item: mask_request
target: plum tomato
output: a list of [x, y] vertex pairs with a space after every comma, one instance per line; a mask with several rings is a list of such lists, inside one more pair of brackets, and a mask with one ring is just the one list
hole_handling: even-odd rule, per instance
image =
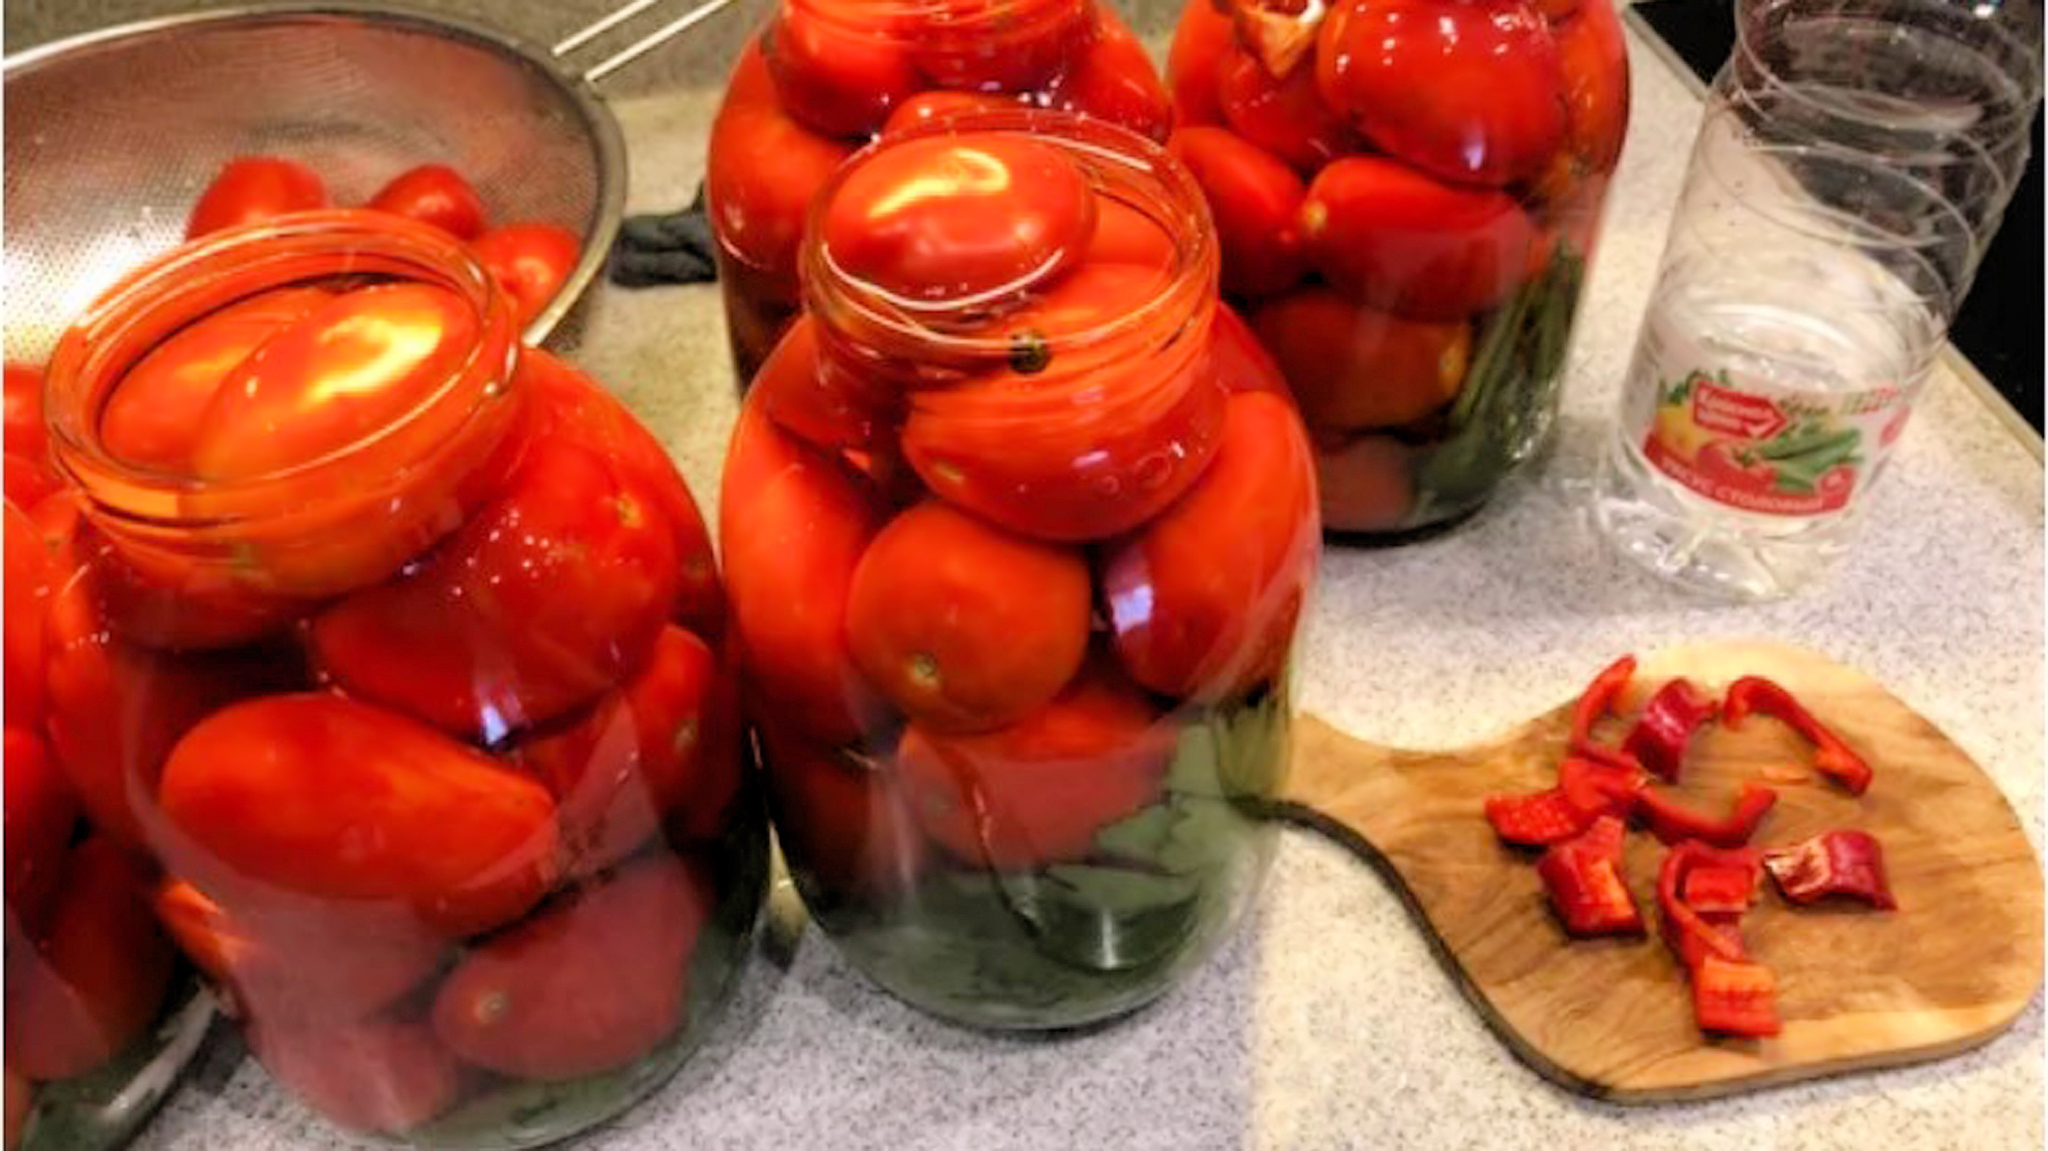
[[40, 531], [21, 508], [9, 499], [4, 505], [4, 586], [0, 586], [0, 596], [4, 596], [4, 633], [0, 633], [0, 650], [4, 650], [4, 713], [7, 724], [40, 729], [44, 715], [45, 691], [44, 639], [49, 600], [52, 591], [54, 563]]
[[151, 914], [147, 877], [141, 865], [112, 840], [97, 835], [79, 844], [66, 860], [62, 882], [45, 931], [18, 954], [9, 954], [5, 993], [5, 1065], [35, 1080], [62, 1080], [88, 1073], [122, 1052], [148, 1029], [165, 1000], [175, 965], [175, 953]]
[[347, 1129], [397, 1136], [450, 1110], [460, 1098], [464, 1073], [461, 1063], [436, 1038], [424, 1020], [402, 1016], [383, 1016], [341, 1024], [252, 1023], [246, 1031], [249, 1045], [268, 1072], [313, 1110]]
[[760, 40], [780, 103], [799, 121], [824, 135], [863, 141], [881, 130], [894, 108], [918, 93], [925, 84], [912, 60], [909, 44], [886, 6], [836, 0], [821, 0], [801, 5], [783, 5]]
[[979, 112], [1024, 107], [1018, 99], [1007, 95], [932, 90], [920, 93], [896, 106], [882, 127], [881, 136], [898, 135], [931, 123], [957, 116]]
[[[188, 472], [210, 403], [221, 386], [276, 335], [335, 299], [334, 293], [317, 287], [286, 287], [239, 301], [175, 333], [126, 371], [98, 417], [100, 442], [109, 454], [131, 466], [173, 473]], [[264, 376], [273, 403], [280, 380]], [[305, 360], [303, 344], [292, 353]], [[341, 373], [340, 366], [329, 366], [323, 372]]]
[[1327, 448], [1318, 447], [1316, 462], [1323, 528], [1339, 532], [1384, 532], [1402, 527], [1414, 506], [1413, 451], [1388, 435], [1366, 434]]
[[189, 214], [185, 238], [192, 239], [224, 229], [257, 222], [290, 213], [324, 208], [329, 205], [328, 193], [319, 175], [302, 163], [277, 157], [260, 156], [236, 158], [225, 165], [202, 193]]
[[1344, 120], [1323, 103], [1310, 69], [1298, 68], [1283, 79], [1275, 79], [1254, 54], [1239, 45], [1223, 60], [1218, 83], [1218, 100], [1227, 125], [1248, 142], [1277, 157], [1304, 174], [1313, 173], [1332, 160], [1355, 149], [1356, 139]]
[[846, 606], [855, 569], [884, 517], [881, 498], [868, 480], [837, 459], [776, 427], [757, 401], [742, 409], [723, 468], [719, 528], [734, 630], [744, 654], [750, 683], [778, 718], [830, 746], [855, 740], [879, 703], [854, 668], [845, 635]]
[[435, 1035], [464, 1062], [509, 1076], [540, 1081], [568, 1080], [619, 1069], [654, 1050], [681, 1026], [685, 1018], [689, 960], [714, 904], [708, 881], [674, 855], [657, 854], [622, 868], [614, 876], [553, 902], [523, 922], [468, 951], [435, 994], [431, 1015]]
[[750, 44], [737, 64], [724, 101], [713, 123], [706, 170], [707, 204], [714, 223], [721, 254], [739, 268], [720, 267], [721, 280], [739, 278], [729, 273], [744, 270], [751, 290], [745, 294], [794, 306], [798, 299], [797, 252], [811, 203], [855, 146], [817, 134], [793, 118], [776, 99], [764, 57], [757, 44]]
[[163, 815], [177, 832], [170, 865], [233, 904], [237, 889], [256, 884], [306, 896], [388, 901], [409, 907], [423, 922], [453, 936], [476, 934], [513, 920], [536, 904], [554, 879], [557, 844], [554, 804], [544, 787], [424, 724], [371, 705], [327, 694], [285, 694], [237, 703], [204, 719], [177, 743], [163, 771], [159, 794]]
[[1536, 230], [1516, 201], [1499, 192], [1446, 185], [1395, 162], [1377, 157], [1350, 157], [1329, 165], [1311, 184], [1302, 209], [1302, 231], [1312, 264], [1334, 285], [1354, 299], [1413, 319], [1457, 321], [1497, 303], [1522, 282]]
[[4, 771], [0, 771], [0, 781], [4, 781], [4, 808], [0, 808], [0, 827], [4, 827], [5, 906], [34, 933], [45, 923], [45, 915], [59, 887], [63, 862], [79, 812], [77, 802], [57, 765], [50, 760], [44, 738], [34, 729], [8, 724], [4, 731]]
[[1097, 667], [1083, 673], [1053, 700], [1011, 726], [992, 732], [962, 735], [932, 732], [915, 723], [905, 731], [895, 759], [917, 820], [934, 842], [962, 864], [1016, 872], [1086, 857], [1102, 829], [1132, 814], [1158, 797], [1176, 740], [1145, 695], [1107, 669]]
[[1302, 181], [1285, 163], [1222, 128], [1193, 127], [1176, 131], [1169, 149], [1189, 168], [1210, 206], [1222, 255], [1221, 283], [1224, 291], [1237, 297], [1256, 297], [1281, 290], [1299, 281], [1308, 269], [1299, 229], [1300, 208], [1307, 191]]
[[1470, 325], [1461, 320], [1445, 323], [1411, 320], [1361, 306], [1326, 288], [1308, 287], [1264, 303], [1253, 315], [1253, 327], [1281, 366], [1306, 423], [1313, 428], [1346, 432], [1400, 426], [1421, 419], [1450, 402], [1462, 386], [1471, 355]]
[[935, 731], [983, 731], [1005, 726], [1049, 701], [1080, 667], [1088, 645], [1091, 587], [1087, 562], [1078, 551], [1017, 536], [938, 501], [928, 501], [897, 516], [872, 541], [856, 570], [848, 603], [847, 632], [854, 661], [866, 678], [911, 719]]
[[403, 171], [381, 188], [368, 203], [369, 208], [415, 220], [437, 228], [461, 240], [473, 240], [485, 231], [487, 217], [486, 209], [480, 194], [458, 171], [444, 164], [425, 164]]
[[1245, 320], [1227, 304], [1220, 304], [1212, 330], [1210, 355], [1214, 371], [1228, 393], [1260, 391], [1275, 395], [1290, 403], [1294, 402], [1279, 364]]
[[4, 1070], [4, 1127], [0, 1127], [0, 1146], [7, 1151], [15, 1151], [24, 1133], [29, 1115], [34, 1108], [35, 1092], [33, 1083], [7, 1066]]
[[1057, 277], [1080, 256], [1095, 225], [1095, 196], [1083, 172], [1061, 147], [1014, 135], [975, 133], [911, 138], [873, 154], [834, 188], [819, 218], [823, 249], [840, 271], [901, 299], [925, 303], [1000, 300]]
[[571, 876], [591, 875], [618, 863], [655, 838], [670, 813], [689, 807], [703, 810], [691, 822], [702, 827], [725, 812], [740, 784], [737, 719], [716, 710], [727, 694], [720, 690], [718, 657], [692, 633], [673, 626], [664, 629], [643, 667], [562, 729], [541, 734], [516, 746], [512, 758], [547, 787], [556, 800], [564, 856]]
[[1106, 554], [1101, 585], [1117, 654], [1125, 670], [1141, 685], [1164, 695], [1210, 702], [1237, 699], [1282, 671], [1313, 574], [1320, 541], [1310, 449], [1295, 410], [1283, 399], [1261, 391], [1231, 395], [1221, 443], [1209, 468], [1188, 495]]
[[1223, 66], [1236, 43], [1231, 17], [1210, 0], [1195, 0], [1184, 7], [1170, 46], [1166, 74], [1178, 128], [1197, 126], [1223, 126], [1226, 122], [1219, 95], [1219, 84]]
[[342, 598], [311, 621], [309, 644], [317, 670], [352, 695], [385, 704], [456, 734], [489, 742], [554, 719], [595, 698], [642, 662], [676, 604], [680, 577], [675, 536], [659, 498], [576, 427], [565, 425], [535, 439], [507, 487], [432, 553], [393, 579]]
[[1173, 108], [1142, 43], [1121, 20], [1106, 12], [1100, 14], [1100, 33], [1049, 86], [1046, 95], [1047, 105], [1054, 109], [1081, 113], [1125, 128], [1163, 144], [1173, 126]]
[[937, 0], [920, 11], [920, 24], [910, 34], [914, 58], [919, 69], [937, 86], [948, 89], [985, 92], [1023, 92], [1039, 90], [1070, 63], [1097, 31], [1096, 8], [1089, 0]]
[[38, 367], [9, 361], [4, 368], [4, 449], [7, 454], [15, 454], [39, 461], [47, 458], [49, 447], [43, 415], [43, 374]]
[[929, 848], [912, 815], [908, 797], [891, 763], [878, 763], [809, 741], [779, 723], [757, 724], [778, 840], [794, 870], [833, 896], [887, 896], [912, 889], [928, 862]]
[[1565, 134], [1567, 149], [1588, 172], [1609, 171], [1619, 158], [1627, 127], [1629, 105], [1628, 64], [1625, 38], [1620, 21], [1609, 0], [1587, 0], [1579, 15], [1553, 29], [1561, 58], [1567, 119]]
[[1542, 172], [1564, 140], [1564, 79], [1557, 45], [1542, 17], [1522, 0], [1473, 4], [1458, 0], [1338, 0], [1319, 30], [1313, 84], [1329, 107], [1338, 110], [1378, 148], [1441, 179], [1496, 187], [1531, 179]]
[[1109, 194], [1102, 193], [1097, 196], [1096, 225], [1080, 262], [1082, 266], [1098, 264], [1129, 265], [1169, 272], [1179, 259], [1178, 250], [1172, 238], [1159, 222], [1143, 211]]
[[895, 389], [877, 381], [872, 374], [852, 370], [839, 357], [825, 354], [815, 319], [804, 314], [789, 328], [776, 352], [757, 370], [749, 389], [770, 418], [783, 429], [820, 448], [865, 450], [879, 446], [901, 420], [902, 399]]
[[575, 232], [555, 224], [531, 222], [502, 225], [484, 232], [470, 243], [472, 254], [511, 297], [516, 324], [523, 327], [531, 323], [554, 300], [581, 258], [582, 242]]

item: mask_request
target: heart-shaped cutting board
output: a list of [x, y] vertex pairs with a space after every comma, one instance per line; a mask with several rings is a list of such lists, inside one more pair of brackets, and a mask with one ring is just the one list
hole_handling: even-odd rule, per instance
[[[1779, 788], [1780, 798], [1752, 845], [1788, 844], [1833, 827], [1862, 827], [1879, 837], [1900, 908], [1888, 913], [1843, 906], [1793, 907], [1769, 889], [1742, 922], [1751, 950], [1776, 973], [1783, 1033], [1764, 1040], [1709, 1039], [1695, 1028], [1684, 973], [1653, 931], [1643, 940], [1573, 941], [1551, 915], [1530, 853], [1500, 843], [1481, 813], [1486, 795], [1552, 787], [1569, 730], [1569, 702], [1485, 745], [1442, 753], [1396, 751], [1358, 742], [1310, 716], [1299, 724], [1282, 812], [1359, 850], [1393, 878], [1473, 1003], [1518, 1056], [1569, 1089], [1623, 1103], [1698, 1098], [1832, 1074], [1938, 1058], [1983, 1043], [2013, 1023], [2042, 982], [2042, 875], [2035, 853], [2003, 793], [1954, 742], [1867, 675], [1801, 649], [1752, 641], [1677, 647], [1645, 658], [1623, 707], [1627, 715], [1664, 679], [1683, 674], [1717, 694], [1744, 673], [1765, 675], [1785, 685], [1874, 765], [1876, 782], [1858, 799], [1812, 773], [1810, 747], [1782, 723], [1758, 715], [1735, 731], [1711, 725], [1694, 740], [1681, 784], [1706, 810], [1723, 810], [1742, 781], [1759, 777]], [[1639, 830], [1629, 835], [1624, 874], [1651, 924], [1661, 844]], [[1617, 743], [1624, 729], [1612, 719], [1602, 736]]]

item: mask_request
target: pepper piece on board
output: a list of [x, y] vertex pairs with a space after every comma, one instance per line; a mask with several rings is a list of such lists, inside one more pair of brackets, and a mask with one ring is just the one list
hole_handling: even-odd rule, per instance
[[1688, 968], [1695, 968], [1707, 955], [1738, 963], [1749, 959], [1738, 930], [1724, 915], [1710, 919], [1682, 899], [1684, 878], [1695, 868], [1705, 866], [1736, 866], [1755, 857], [1750, 851], [1726, 852], [1689, 839], [1668, 852], [1660, 868], [1657, 890], [1660, 930], [1666, 942]]
[[1793, 903], [1808, 904], [1829, 896], [1840, 896], [1860, 900], [1878, 909], [1891, 910], [1897, 906], [1886, 877], [1881, 846], [1873, 835], [1858, 829], [1829, 830], [1792, 846], [1765, 851], [1763, 861], [1783, 895]]
[[1685, 677], [1676, 677], [1664, 684], [1647, 701], [1640, 716], [1623, 743], [1623, 749], [1649, 770], [1667, 781], [1678, 780], [1684, 755], [1694, 733], [1718, 713], [1717, 701]]
[[1784, 722], [1815, 746], [1814, 765], [1817, 771], [1840, 784], [1853, 795], [1863, 795], [1872, 782], [1873, 772], [1868, 763], [1831, 730], [1819, 721], [1791, 692], [1770, 679], [1759, 676], [1744, 676], [1730, 684], [1724, 697], [1722, 721], [1730, 728], [1737, 728], [1748, 715], [1754, 712], [1771, 716]]
[[1620, 871], [1624, 827], [1620, 819], [1602, 815], [1579, 837], [1550, 846], [1536, 865], [1552, 903], [1569, 934], [1576, 936], [1639, 935], [1644, 931], [1643, 919]]
[[1729, 961], [1709, 953], [1690, 972], [1696, 1022], [1702, 1030], [1731, 1035], [1758, 1037], [1777, 1035], [1782, 1030], [1775, 1003], [1775, 978], [1767, 967], [1753, 962]]
[[1575, 703], [1572, 716], [1569, 751], [1572, 755], [1620, 765], [1630, 763], [1627, 756], [1616, 749], [1595, 743], [1592, 738], [1592, 730], [1597, 722], [1611, 712], [1621, 693], [1625, 690], [1637, 667], [1636, 656], [1624, 655], [1599, 673]]
[[1518, 795], [1499, 795], [1488, 797], [1484, 805], [1486, 818], [1500, 837], [1511, 843], [1527, 846], [1545, 846], [1572, 838], [1587, 828], [1594, 817], [1571, 804], [1560, 789], [1553, 788], [1542, 792]]
[[1742, 785], [1736, 801], [1727, 815], [1720, 817], [1706, 815], [1660, 791], [1647, 789], [1640, 797], [1639, 809], [1649, 830], [1662, 842], [1673, 845], [1687, 840], [1697, 840], [1716, 847], [1737, 848], [1747, 843], [1765, 816], [1775, 806], [1778, 796], [1774, 788], [1750, 781]]
[[1648, 774], [1632, 763], [1617, 763], [1568, 755], [1559, 765], [1559, 789], [1573, 806], [1594, 816], [1607, 815], [1625, 818], [1634, 811], [1648, 782]]
[[1680, 896], [1686, 904], [1706, 916], [1725, 915], [1739, 916], [1753, 904], [1759, 887], [1760, 869], [1752, 863], [1748, 866], [1696, 866], [1683, 877]]

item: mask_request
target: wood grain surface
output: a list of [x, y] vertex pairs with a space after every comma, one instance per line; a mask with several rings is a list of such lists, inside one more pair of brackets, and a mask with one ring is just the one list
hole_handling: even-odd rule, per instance
[[[1332, 835], [1378, 863], [1400, 888], [1473, 1003], [1516, 1053], [1541, 1073], [1572, 1090], [1624, 1103], [1699, 1098], [1848, 1071], [1933, 1059], [1981, 1044], [2014, 1022], [2042, 981], [2042, 877], [2034, 851], [2001, 791], [1959, 747], [1870, 677], [1801, 649], [1752, 641], [1678, 647], [1646, 658], [1623, 706], [1627, 715], [1664, 679], [1681, 673], [1717, 693], [1740, 674], [1763, 674], [1785, 684], [1875, 766], [1875, 783], [1864, 797], [1852, 797], [1813, 773], [1805, 741], [1776, 721], [1759, 715], [1735, 732], [1712, 725], [1694, 741], [1681, 784], [1686, 797], [1720, 811], [1744, 779], [1763, 778], [1781, 791], [1753, 844], [1784, 845], [1833, 827], [1861, 827], [1879, 836], [1900, 909], [1888, 914], [1846, 906], [1794, 907], [1769, 888], [1742, 922], [1751, 951], [1776, 972], [1783, 1034], [1766, 1040], [1708, 1039], [1693, 1024], [1689, 989], [1675, 959], [1654, 934], [1655, 876], [1664, 848], [1644, 831], [1630, 834], [1624, 872], [1652, 930], [1645, 940], [1572, 941], [1551, 915], [1530, 853], [1498, 842], [1481, 811], [1486, 795], [1551, 787], [1568, 731], [1569, 702], [1483, 746], [1443, 753], [1404, 752], [1368, 745], [1307, 716], [1299, 725], [1283, 814]], [[1618, 742], [1624, 728], [1611, 720], [1602, 736]]]

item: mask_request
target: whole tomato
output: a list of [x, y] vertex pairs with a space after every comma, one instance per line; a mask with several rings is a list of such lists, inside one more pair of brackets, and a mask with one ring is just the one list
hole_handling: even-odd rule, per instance
[[1091, 586], [1087, 561], [1078, 551], [1016, 536], [938, 501], [928, 501], [897, 516], [873, 539], [856, 570], [848, 603], [846, 628], [854, 660], [868, 680], [914, 721], [937, 731], [983, 731], [1003, 727], [1048, 702], [1081, 666], [1089, 637]]
[[36, 730], [8, 725], [4, 733], [4, 771], [0, 771], [0, 781], [4, 781], [4, 848], [5, 906], [33, 932], [43, 927], [48, 909], [59, 887], [64, 859], [78, 815], [78, 804], [61, 772], [50, 759], [42, 736]]
[[620, 869], [613, 877], [559, 900], [514, 927], [470, 950], [441, 985], [431, 1009], [435, 1035], [466, 1063], [517, 1078], [547, 1081], [569, 1080], [619, 1069], [651, 1052], [684, 1023], [689, 959], [715, 902], [708, 880], [671, 855], [657, 854]]
[[1313, 576], [1320, 538], [1310, 449], [1292, 405], [1264, 391], [1233, 394], [1216, 458], [1189, 494], [1106, 555], [1102, 581], [1118, 658], [1139, 684], [1165, 695], [1209, 701], [1236, 699], [1280, 674]]
[[1619, 18], [1608, 0], [1591, 0], [1576, 17], [1553, 28], [1560, 55], [1566, 110], [1565, 138], [1568, 152], [1589, 172], [1606, 172], [1618, 161], [1627, 127], [1629, 100], [1627, 48]]
[[427, 164], [414, 167], [397, 175], [374, 195], [367, 206], [373, 209], [413, 219], [440, 229], [462, 240], [472, 240], [485, 231], [487, 212], [480, 194], [458, 171], [444, 164]]
[[983, 133], [912, 138], [876, 153], [833, 190], [819, 220], [824, 251], [842, 273], [901, 298], [921, 302], [997, 300], [1054, 279], [1080, 256], [1095, 225], [1096, 198], [1081, 170], [1062, 148], [1024, 138]]
[[232, 227], [253, 223], [290, 213], [328, 207], [328, 193], [318, 174], [299, 162], [276, 157], [258, 156], [233, 159], [222, 168], [196, 202], [187, 221], [186, 238], [191, 239]]
[[799, 6], [785, 5], [759, 41], [780, 102], [798, 121], [827, 136], [864, 140], [882, 129], [893, 108], [917, 94], [925, 85], [912, 60], [909, 43], [887, 7], [831, 0]]
[[1247, 141], [1305, 173], [1313, 173], [1337, 157], [1356, 149], [1356, 138], [1343, 119], [1323, 103], [1310, 68], [1296, 68], [1283, 79], [1276, 79], [1253, 53], [1237, 46], [1223, 62], [1218, 87], [1218, 101], [1228, 126]]
[[940, 847], [963, 864], [1003, 871], [1019, 871], [1086, 857], [1101, 830], [1158, 798], [1174, 745], [1174, 736], [1142, 693], [1112, 674], [1097, 668], [1080, 676], [1055, 699], [1010, 727], [987, 733], [947, 736], [914, 723], [904, 732], [896, 763], [919, 824]]
[[571, 426], [537, 438], [506, 489], [430, 555], [394, 579], [345, 597], [314, 618], [309, 645], [317, 669], [352, 695], [385, 704], [459, 735], [493, 742], [512, 732], [548, 722], [593, 699], [643, 661], [677, 601], [679, 570], [674, 532], [657, 496]]
[[[334, 293], [318, 287], [290, 287], [269, 291], [231, 305], [171, 335], [127, 371], [99, 414], [100, 443], [111, 455], [132, 466], [176, 473], [189, 472], [211, 401], [231, 376], [270, 390], [261, 400], [248, 396], [251, 407], [239, 407], [233, 419], [268, 418], [276, 413], [282, 380], [269, 372], [243, 373], [239, 371], [252, 354], [298, 321], [334, 301]], [[307, 337], [303, 335], [279, 354], [299, 357], [293, 363], [279, 365], [279, 373], [309, 366]], [[324, 371], [340, 375], [346, 369], [329, 363]], [[376, 350], [364, 344], [365, 361]], [[307, 380], [308, 387], [325, 381]]]
[[1170, 46], [1166, 72], [1177, 123], [1182, 129], [1194, 126], [1223, 126], [1226, 122], [1218, 91], [1221, 72], [1236, 43], [1231, 18], [1218, 5], [1204, 1], [1185, 5]]
[[1180, 130], [1174, 135], [1169, 149], [1190, 169], [1210, 206], [1222, 254], [1222, 287], [1234, 296], [1260, 296], [1281, 290], [1299, 281], [1307, 269], [1298, 220], [1307, 188], [1287, 164], [1222, 128], [1193, 127]]
[[1341, 112], [1381, 150], [1444, 180], [1499, 186], [1534, 178], [1550, 163], [1565, 136], [1564, 79], [1557, 44], [1541, 15], [1520, 0], [1474, 5], [1458, 0], [1339, 0], [1320, 28], [1313, 82], [1328, 106]]
[[721, 262], [720, 280], [746, 279], [745, 297], [793, 305], [798, 301], [797, 251], [811, 203], [855, 146], [817, 134], [792, 117], [779, 102], [759, 45], [751, 43], [742, 53], [712, 128], [706, 168], [707, 204], [717, 232]]
[[912, 814], [910, 800], [892, 764], [873, 762], [812, 742], [778, 722], [757, 723], [778, 839], [793, 868], [833, 897], [888, 896], [912, 889], [928, 863], [929, 847]]
[[273, 695], [234, 705], [206, 718], [179, 741], [163, 771], [158, 800], [178, 839], [171, 863], [233, 902], [237, 885], [262, 885], [300, 895], [397, 902], [448, 935], [470, 935], [504, 924], [533, 907], [554, 880], [557, 847], [555, 805], [542, 786], [418, 722], [376, 707], [325, 694]]
[[1107, 194], [1097, 196], [1097, 220], [1080, 264], [1127, 265], [1166, 272], [1173, 268], [1179, 256], [1174, 241], [1155, 219], [1145, 212]]
[[5, 1063], [33, 1080], [66, 1080], [92, 1071], [123, 1051], [146, 1031], [162, 1006], [174, 968], [174, 952], [150, 913], [147, 875], [123, 848], [101, 835], [79, 843], [65, 863], [63, 879], [46, 929], [24, 949], [10, 948], [5, 991]]
[[399, 1135], [441, 1115], [458, 1103], [465, 1073], [460, 1062], [437, 1039], [425, 1021], [403, 1014], [336, 1024], [299, 1025], [285, 1020], [271, 1026], [257, 1020], [247, 1030], [249, 1045], [269, 1073], [315, 1111], [345, 1128], [377, 1134]]
[[[846, 606], [855, 568], [883, 519], [882, 500], [870, 482], [837, 459], [777, 428], [757, 401], [743, 407], [723, 468], [719, 527], [734, 629], [747, 663], [749, 681], [779, 722], [791, 724], [828, 745], [852, 742], [879, 703], [854, 669], [845, 634]], [[781, 348], [762, 371], [775, 371]]]
[[543, 223], [514, 223], [489, 229], [470, 242], [472, 254], [512, 298], [516, 322], [523, 327], [533, 321], [555, 298], [581, 258], [582, 241], [574, 232], [558, 225]]
[[1173, 127], [1173, 108], [1143, 45], [1122, 21], [1107, 13], [1100, 15], [1100, 32], [1071, 65], [1051, 82], [1046, 93], [1047, 105], [1055, 109], [1080, 113], [1120, 126], [1163, 143]]
[[917, 67], [938, 87], [983, 92], [1025, 92], [1040, 89], [1073, 60], [1097, 32], [1094, 6], [1087, 0], [939, 0], [921, 12], [923, 20], [910, 36]]
[[1528, 217], [1514, 200], [1499, 192], [1449, 186], [1393, 161], [1374, 157], [1350, 157], [1327, 166], [1311, 184], [1302, 211], [1302, 229], [1311, 263], [1333, 284], [1348, 295], [1386, 311], [1422, 320], [1455, 321], [1496, 304], [1521, 283], [1536, 233]]
[[47, 432], [43, 416], [43, 375], [40, 369], [31, 365], [9, 362], [4, 365], [4, 449], [6, 453], [39, 461], [47, 458], [49, 449]]
[[1315, 428], [1348, 431], [1399, 426], [1423, 418], [1450, 401], [1462, 386], [1470, 359], [1470, 326], [1462, 320], [1446, 323], [1411, 320], [1358, 305], [1325, 288], [1307, 287], [1268, 302], [1254, 313], [1253, 325], [1282, 367], [1306, 423]]
[[7, 724], [39, 729], [44, 717], [45, 689], [44, 640], [54, 564], [40, 532], [25, 512], [9, 499], [4, 505], [4, 586], [0, 586], [0, 597], [4, 597], [4, 633], [0, 633], [0, 650], [4, 650], [4, 713]]
[[776, 425], [819, 448], [867, 450], [880, 446], [893, 432], [903, 413], [899, 391], [868, 373], [851, 370], [839, 357], [824, 355], [815, 318], [804, 314], [791, 325], [774, 354], [756, 373], [748, 389]]
[[1368, 433], [1329, 448], [1318, 448], [1316, 459], [1322, 523], [1327, 530], [1343, 532], [1382, 532], [1398, 528], [1406, 522], [1415, 502], [1413, 449], [1390, 437]]

